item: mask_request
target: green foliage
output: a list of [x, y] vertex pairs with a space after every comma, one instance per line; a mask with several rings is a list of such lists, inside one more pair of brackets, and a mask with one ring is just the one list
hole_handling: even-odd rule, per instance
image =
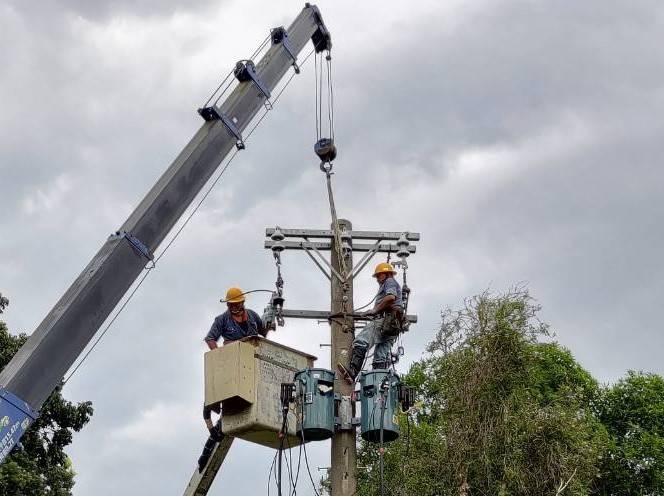
[[[538, 306], [533, 303], [527, 292], [517, 289], [505, 295], [496, 296], [485, 293], [467, 301], [463, 310], [443, 312], [441, 330], [428, 348], [430, 356], [414, 364], [405, 378], [405, 382], [416, 387], [420, 407], [412, 414], [413, 422], [409, 428], [402, 415], [401, 438], [389, 445], [385, 457], [386, 491], [393, 494], [586, 494], [591, 492], [608, 439], [605, 428], [594, 416], [592, 408], [598, 401], [600, 390], [591, 376], [577, 364], [569, 352], [557, 344], [539, 342], [549, 336], [548, 327], [537, 319]], [[378, 457], [375, 445], [362, 443], [359, 454], [361, 465], [370, 469], [360, 474], [358, 494], [377, 494]]]
[[0, 293], [0, 314], [2, 314], [4, 310], [8, 305], [9, 304], [9, 300]]
[[[20, 447], [16, 447], [0, 466], [0, 495], [69, 495], [74, 484], [75, 473], [64, 449], [72, 440], [72, 431], [78, 432], [89, 420], [93, 412], [90, 401], [76, 404], [67, 401], [62, 397], [60, 387], [49, 396], [40, 412], [40, 416], [26, 432], [22, 438]], [[21, 346], [28, 339], [25, 334], [14, 336], [10, 334], [4, 322], [0, 321], [0, 370], [4, 368]]]
[[664, 494], [664, 380], [661, 376], [630, 371], [626, 377], [605, 390], [602, 400], [598, 406], [598, 415], [610, 434], [611, 440], [608, 456], [601, 467], [602, 475], [598, 483], [598, 493], [603, 494], [639, 495], [644, 494]]

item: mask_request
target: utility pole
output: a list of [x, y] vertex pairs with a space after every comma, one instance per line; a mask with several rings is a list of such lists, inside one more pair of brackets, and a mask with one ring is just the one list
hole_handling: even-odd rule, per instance
[[[402, 260], [394, 265], [401, 265], [405, 270], [405, 259], [417, 251], [410, 241], [420, 241], [419, 232], [353, 231], [351, 221], [338, 219], [339, 237], [335, 236], [334, 222], [330, 230], [266, 228], [265, 248], [279, 254], [286, 250], [303, 250], [330, 281], [331, 291], [331, 311], [283, 309], [280, 313], [283, 318], [295, 318], [319, 320], [328, 320], [331, 326], [331, 370], [336, 370], [338, 362], [347, 366], [354, 337], [354, 326], [356, 321], [365, 321], [370, 318], [353, 313], [353, 283], [355, 278], [378, 252], [392, 254]], [[352, 398], [355, 387], [336, 375], [334, 386], [337, 407], [335, 411], [336, 426], [331, 445], [331, 465], [329, 473], [332, 495], [354, 495], [357, 487], [355, 403]], [[365, 253], [353, 266], [353, 252]], [[417, 323], [417, 317], [410, 314], [407, 318], [408, 323]], [[329, 262], [320, 251], [331, 251]], [[301, 241], [291, 241], [286, 238], [297, 238]]]
[[[351, 425], [335, 432], [331, 442], [331, 468], [330, 475], [332, 495], [354, 495], [356, 491], [356, 429]], [[335, 370], [338, 363], [347, 364], [353, 339], [353, 318], [347, 318], [346, 322], [335, 320], [331, 320], [331, 369]], [[353, 312], [353, 281], [347, 281], [343, 282], [334, 276], [331, 280], [331, 314]], [[341, 267], [352, 268], [352, 251], [336, 245], [337, 240], [332, 236], [331, 267], [341, 275], [347, 274]], [[351, 400], [354, 386], [349, 384], [337, 374], [335, 380], [334, 391], [340, 396], [339, 411], [346, 410], [351, 418], [354, 414]], [[351, 233], [352, 225], [350, 221], [341, 218], [338, 222], [339, 230]], [[344, 258], [343, 265], [339, 255]], [[342, 413], [338, 417], [343, 418]]]

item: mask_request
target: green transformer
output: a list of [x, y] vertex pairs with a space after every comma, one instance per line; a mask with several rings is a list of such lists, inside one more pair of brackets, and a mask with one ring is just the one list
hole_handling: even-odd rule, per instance
[[309, 368], [296, 372], [295, 377], [295, 398], [297, 409], [297, 423], [296, 432], [298, 436], [306, 441], [318, 441], [332, 437], [334, 433], [334, 384], [335, 372], [326, 369], [316, 368]]
[[399, 428], [396, 415], [399, 397], [399, 390], [400, 380], [397, 374], [388, 369], [378, 369], [367, 372], [361, 372], [360, 377], [361, 427], [361, 437], [368, 441], [376, 443], [381, 441], [381, 427], [382, 429], [382, 441], [387, 442], [393, 441], [399, 437]]

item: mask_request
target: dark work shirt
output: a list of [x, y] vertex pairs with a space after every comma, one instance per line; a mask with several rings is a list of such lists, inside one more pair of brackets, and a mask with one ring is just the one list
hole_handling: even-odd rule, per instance
[[399, 284], [393, 277], [389, 277], [380, 285], [379, 290], [376, 296], [376, 304], [380, 304], [384, 298], [388, 295], [394, 295], [396, 299], [395, 300], [392, 306], [395, 307], [402, 307], [402, 295], [401, 288]]
[[267, 332], [263, 325], [261, 317], [254, 311], [246, 309], [248, 318], [246, 322], [241, 323], [235, 322], [229, 310], [216, 317], [208, 333], [205, 338], [205, 341], [213, 340], [217, 341], [221, 338], [230, 341], [237, 340], [249, 336], [259, 335], [266, 336]]

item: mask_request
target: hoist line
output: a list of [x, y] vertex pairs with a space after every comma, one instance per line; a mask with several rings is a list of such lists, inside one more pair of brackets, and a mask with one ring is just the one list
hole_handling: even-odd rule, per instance
[[315, 114], [316, 141], [320, 140], [319, 121], [319, 108], [318, 85], [318, 79], [319, 81], [318, 72], [318, 56], [319, 55], [315, 54], [314, 66], [315, 74], [314, 86], [315, 90], [315, 103], [314, 101]]
[[[187, 225], [202, 204], [207, 198], [239, 152], [239, 149], [236, 149], [200, 200], [168, 243], [158, 256], [154, 260], [151, 266], [146, 268], [143, 276], [110, 321], [105, 327], [99, 336], [67, 377], [63, 381], [61, 385], [64, 386], [73, 376], [96, 347], [115, 321], [126, 307], [152, 270], [156, 268], [156, 263], [164, 256], [167, 251]], [[296, 73], [293, 72], [282, 88], [277, 94], [273, 102], [273, 107], [277, 102], [294, 77]], [[265, 118], [269, 110], [265, 109], [262, 115], [252, 128], [244, 141], [246, 142]], [[304, 59], [299, 67], [303, 67], [314, 51], [316, 49], [312, 49]]]
[[328, 93], [328, 115], [330, 130], [330, 137], [334, 142], [334, 116], [333, 93], [332, 77], [331, 60], [331, 56], [329, 51], [326, 57], [327, 65]]

